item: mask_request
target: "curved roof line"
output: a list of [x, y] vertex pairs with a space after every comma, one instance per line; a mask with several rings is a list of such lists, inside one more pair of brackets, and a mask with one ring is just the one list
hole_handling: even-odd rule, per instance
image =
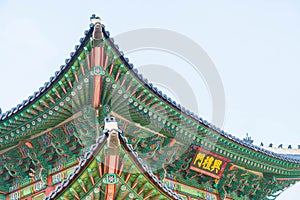
[[70, 58], [66, 59], [65, 61], [65, 65], [61, 65], [59, 70], [56, 71], [53, 76], [50, 77], [49, 81], [45, 82], [44, 86], [40, 87], [38, 91], [34, 92], [33, 95], [31, 95], [21, 103], [2, 114], [0, 112], [0, 123], [8, 118], [13, 116], [17, 114], [23, 110], [27, 107], [31, 105], [40, 97], [48, 91], [53, 85], [57, 83], [57, 82], [63, 75], [72, 65], [76, 60], [76, 59], [82, 50], [89, 40], [93, 32], [94, 28], [94, 24], [90, 24], [90, 29], [84, 32], [85, 36], [85, 37], [79, 39], [80, 44], [75, 46], [75, 52], [71, 52], [70, 54]]
[[107, 137], [104, 135], [101, 137], [97, 138], [96, 143], [97, 144], [92, 145], [90, 149], [90, 151], [86, 152], [82, 160], [81, 159], [77, 167], [74, 168], [74, 171], [70, 174], [68, 176], [65, 180], [62, 181], [60, 185], [55, 188], [55, 190], [51, 191], [51, 193], [44, 199], [46, 200], [55, 199], [58, 195], [63, 193], [67, 187], [71, 184], [74, 179], [75, 181], [77, 177], [81, 175], [80, 174], [83, 168], [91, 162], [93, 158], [93, 154], [97, 152], [102, 148], [106, 141]]
[[[61, 184], [46, 197], [45, 200], [55, 199], [58, 195], [62, 194], [69, 185], [72, 184], [72, 181], [79, 177], [81, 173], [86, 167], [86, 166], [90, 164], [94, 158], [93, 159], [93, 155], [97, 154], [100, 150], [105, 144], [107, 137], [105, 134], [104, 135], [100, 137], [97, 139], [97, 143], [91, 146], [90, 151], [87, 152], [84, 156], [84, 157], [79, 163], [77, 167], [75, 167], [74, 172], [70, 174], [67, 178], [68, 179], [63, 180]], [[154, 183], [164, 194], [173, 199], [183, 200], [182, 197], [178, 196], [174, 191], [167, 187], [155, 176], [150, 168], [144, 163], [142, 159], [138, 157], [138, 153], [135, 152], [131, 144], [129, 144], [127, 138], [120, 133], [119, 134], [119, 138], [122, 145], [133, 159], [134, 159], [136, 163], [140, 169], [145, 171], [145, 175], [150, 179], [150, 181]]]
[[124, 53], [120, 50], [117, 44], [115, 44], [114, 39], [110, 37], [110, 33], [107, 31], [105, 31], [105, 27], [103, 26], [104, 30], [103, 33], [105, 37], [109, 41], [111, 45], [119, 55], [119, 56], [123, 62], [124, 62], [128, 69], [133, 71], [134, 75], [148, 88], [157, 95], [163, 100], [170, 105], [181, 112], [182, 112], [193, 119], [207, 127], [218, 133], [222, 136], [228, 139], [246, 147], [250, 149], [254, 150], [272, 157], [286, 161], [292, 162], [300, 164], [300, 158], [297, 157], [287, 156], [270, 151], [253, 144], [249, 143], [246, 142], [232, 135], [217, 127], [211, 123], [203, 119], [197, 115], [187, 109], [175, 101], [173, 100], [161, 91], [151, 83], [139, 73], [137, 68], [134, 68], [134, 65], [131, 63], [129, 63], [129, 59], [126, 57], [124, 57]]
[[129, 144], [127, 138], [124, 136], [120, 134], [119, 133], [119, 137], [121, 142], [126, 149], [139, 166], [140, 168], [146, 172], [145, 175], [147, 175], [149, 179], [155, 183], [155, 184], [159, 186], [159, 190], [160, 189], [170, 197], [173, 199], [178, 199], [183, 200], [182, 197], [178, 196], [178, 194], [171, 189], [166, 186], [154, 175], [152, 171], [144, 161], [139, 157], [137, 152], [135, 152], [131, 144]]
[[[143, 78], [143, 77], [133, 65], [132, 63], [129, 63], [129, 59], [125, 57], [123, 52], [119, 50], [119, 47], [114, 42], [113, 38], [110, 37], [110, 33], [104, 29], [105, 27], [102, 23], [102, 31], [104, 36], [109, 42], [114, 49], [119, 55], [120, 58], [129, 70], [132, 70], [135, 76], [148, 88], [158, 96], [164, 101], [176, 109], [190, 117], [201, 124], [212, 130], [216, 132], [222, 136], [230, 140], [243, 146], [269, 156], [286, 161], [300, 164], [300, 158], [291, 156], [287, 156], [273, 152], [252, 144], [246, 142], [232, 135], [217, 127], [211, 123], [203, 119], [187, 109], [181, 105], [177, 103], [161, 91], [146, 79]], [[54, 76], [50, 77], [50, 80], [44, 84], [41, 88], [26, 100], [25, 100], [20, 104], [3, 114], [0, 114], [0, 123], [9, 117], [13, 116], [20, 112], [30, 105], [45, 93], [55, 84], [65, 71], [66, 71], [70, 68], [85, 45], [90, 38], [93, 32], [94, 28], [94, 24], [90, 24], [90, 29], [85, 32], [85, 37], [80, 39], [80, 45], [75, 45], [75, 52], [70, 53], [71, 58], [66, 60], [66, 65], [61, 66], [60, 70], [56, 71]]]

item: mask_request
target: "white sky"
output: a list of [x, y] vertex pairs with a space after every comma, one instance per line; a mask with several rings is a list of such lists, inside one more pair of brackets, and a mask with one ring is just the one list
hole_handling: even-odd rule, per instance
[[[235, 1], [231, 0], [221, 1], [208, 0], [204, 1], [162, 1], [155, 0], [149, 1], [52, 1], [45, 2], [39, 1], [11, 1], [1, 0], [0, 5], [0, 43], [2, 47], [0, 51], [1, 64], [0, 69], [0, 107], [5, 111], [15, 106], [34, 92], [49, 79], [74, 49], [84, 30], [88, 29], [90, 14], [95, 13], [101, 17], [112, 36], [134, 29], [152, 27], [169, 29], [187, 36], [198, 43], [207, 53], [216, 65], [223, 82], [226, 98], [226, 117], [224, 129], [234, 135], [243, 138], [248, 131], [257, 144], [261, 142], [287, 145], [291, 144], [295, 147], [300, 143], [299, 134], [300, 92], [299, 66], [300, 62], [300, 2], [288, 0], [251, 0]], [[199, 87], [194, 89], [198, 96], [200, 115], [208, 120], [212, 119], [208, 91], [199, 91]], [[150, 52], [147, 60], [144, 55], [130, 55], [131, 62], [141, 64], [153, 58], [156, 63], [171, 63], [165, 61], [163, 56]], [[285, 192], [279, 199], [296, 199], [300, 189], [298, 185]], [[174, 66], [175, 70], [181, 71], [182, 67], [178, 61]]]

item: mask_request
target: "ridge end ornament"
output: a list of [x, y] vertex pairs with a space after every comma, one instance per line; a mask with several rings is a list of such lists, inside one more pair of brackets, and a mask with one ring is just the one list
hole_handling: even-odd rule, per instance
[[122, 131], [118, 128], [118, 124], [116, 120], [113, 116], [108, 115], [105, 119], [104, 132], [104, 134], [108, 137], [107, 142], [107, 147], [112, 150], [117, 150], [120, 145], [119, 134]]

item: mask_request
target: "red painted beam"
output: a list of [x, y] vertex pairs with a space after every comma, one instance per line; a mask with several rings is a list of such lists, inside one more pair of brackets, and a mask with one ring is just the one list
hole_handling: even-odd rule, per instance
[[[99, 74], [95, 74], [94, 77], [94, 90], [93, 95], [94, 93], [93, 102], [93, 107], [97, 109], [98, 108], [100, 107], [101, 91], [102, 80], [102, 76]], [[93, 50], [93, 63], [94, 67], [102, 67], [101, 64], [101, 51], [104, 51], [103, 48], [99, 47], [94, 47]]]

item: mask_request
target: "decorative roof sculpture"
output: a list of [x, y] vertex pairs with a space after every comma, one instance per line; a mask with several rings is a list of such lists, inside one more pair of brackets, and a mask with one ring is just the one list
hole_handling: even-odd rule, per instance
[[4, 113], [0, 118], [0, 190], [0, 198], [19, 199], [39, 199], [43, 198], [66, 199], [132, 198], [141, 199], [259, 199], [275, 198], [288, 187], [300, 180], [300, 156], [288, 153], [277, 153], [270, 149], [237, 138], [223, 131], [189, 111], [165, 95], [140, 75], [114, 42], [98, 17], [92, 15], [90, 28], [71, 54], [59, 71], [35, 93], [14, 108]]
[[[128, 144], [128, 140], [122, 135], [122, 131], [118, 127], [114, 117], [108, 117], [107, 116], [103, 135], [97, 139], [97, 143], [91, 146], [90, 151], [86, 153], [84, 157], [79, 164], [69, 176], [55, 190], [51, 192], [49, 196], [45, 198], [46, 200], [55, 199], [122, 199], [126, 198], [145, 199], [150, 199], [154, 198], [159, 199], [183, 199], [167, 187], [155, 176], [151, 170], [143, 161], [133, 149], [132, 145]], [[88, 181], [83, 182], [85, 174], [89, 174], [89, 183], [87, 183]], [[111, 191], [106, 185], [113, 186]], [[76, 188], [76, 184], [80, 184], [81, 188]], [[120, 190], [115, 190], [117, 186]], [[119, 161], [121, 165], [117, 165]]]

